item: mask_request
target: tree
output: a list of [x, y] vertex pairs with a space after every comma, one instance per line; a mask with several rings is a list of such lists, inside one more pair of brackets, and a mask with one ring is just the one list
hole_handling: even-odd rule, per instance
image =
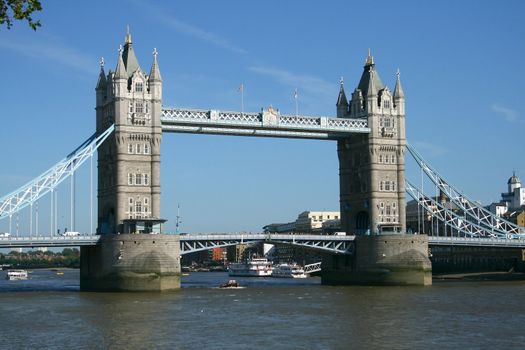
[[13, 24], [13, 20], [22, 20], [26, 19], [28, 21], [28, 25], [34, 30], [41, 26], [40, 21], [38, 20], [34, 21], [31, 16], [33, 12], [42, 10], [40, 0], [0, 0], [0, 25], [6, 24], [9, 30]]

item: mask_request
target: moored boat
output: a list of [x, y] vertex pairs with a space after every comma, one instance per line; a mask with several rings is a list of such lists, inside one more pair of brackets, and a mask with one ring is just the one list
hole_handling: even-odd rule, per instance
[[304, 271], [304, 269], [300, 266], [296, 264], [292, 264], [282, 263], [284, 264], [279, 264], [274, 267], [272, 273], [272, 277], [285, 278], [306, 278], [307, 276]]
[[258, 277], [267, 277], [272, 275], [272, 263], [265, 258], [252, 257], [244, 263], [233, 263], [229, 265], [228, 271], [230, 276]]
[[6, 279], [11, 280], [26, 280], [28, 277], [28, 272], [25, 270], [8, 270], [6, 277]]

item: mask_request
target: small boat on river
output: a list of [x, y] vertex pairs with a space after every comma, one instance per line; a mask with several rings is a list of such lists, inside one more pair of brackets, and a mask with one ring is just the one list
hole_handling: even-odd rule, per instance
[[234, 279], [230, 279], [229, 281], [224, 283], [219, 286], [219, 288], [224, 289], [238, 289], [242, 288], [239, 283], [235, 280]]
[[8, 270], [6, 277], [6, 279], [11, 280], [27, 280], [28, 278], [28, 272], [25, 270], [18, 269], [16, 270]]

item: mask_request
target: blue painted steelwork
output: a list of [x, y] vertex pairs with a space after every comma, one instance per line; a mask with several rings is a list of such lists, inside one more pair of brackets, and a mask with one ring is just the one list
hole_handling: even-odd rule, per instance
[[11, 193], [1, 198], [0, 199], [0, 219], [10, 216], [35, 202], [40, 198], [54, 189], [69, 176], [73, 174], [75, 170], [94, 154], [97, 149], [114, 130], [114, 125], [113, 125], [99, 135], [94, 134], [90, 137], [71, 153], [51, 168], [33, 180]]

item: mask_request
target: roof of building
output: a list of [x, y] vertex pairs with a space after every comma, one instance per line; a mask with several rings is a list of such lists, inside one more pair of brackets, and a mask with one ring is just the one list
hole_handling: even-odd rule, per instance
[[131, 35], [128, 30], [125, 41], [124, 49], [122, 54], [123, 62], [125, 66], [128, 78], [132, 76], [132, 74], [140, 68], [139, 64], [133, 49], [132, 44]]
[[508, 181], [508, 184], [521, 184], [521, 182], [519, 178], [515, 175], [515, 173], [512, 174], [514, 175], [510, 177]]
[[375, 69], [375, 65], [374, 60], [369, 50], [368, 56], [365, 62], [364, 70], [359, 83], [358, 88], [362, 92], [363, 96], [367, 96], [371, 92], [377, 94], [378, 91], [384, 89], [384, 85], [381, 80], [378, 73]]

